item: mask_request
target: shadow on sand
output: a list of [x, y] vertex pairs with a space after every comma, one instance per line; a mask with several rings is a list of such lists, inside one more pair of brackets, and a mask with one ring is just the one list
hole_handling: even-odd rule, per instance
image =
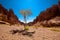
[[34, 36], [32, 35], [36, 32], [35, 31], [33, 32], [29, 32], [25, 30], [13, 30], [9, 31], [13, 34], [20, 33], [23, 35], [30, 36]]

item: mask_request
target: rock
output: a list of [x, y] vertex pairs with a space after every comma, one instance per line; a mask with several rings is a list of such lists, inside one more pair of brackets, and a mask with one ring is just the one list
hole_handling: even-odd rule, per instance
[[[57, 5], [53, 5], [53, 6], [47, 9], [45, 10], [47, 11], [43, 11], [38, 15], [40, 16], [35, 17], [37, 18], [33, 20], [35, 21], [28, 23], [28, 25], [33, 25], [38, 23], [38, 22], [43, 25], [49, 26], [54, 24], [54, 25], [58, 24], [56, 25], [60, 25], [60, 6], [60, 0]], [[50, 19], [51, 20], [55, 21], [55, 23], [52, 23], [52, 21], [50, 23]], [[57, 20], [54, 20], [56, 19], [56, 17], [59, 17], [58, 19], [59, 19], [59, 21]], [[57, 22], [58, 23], [56, 23], [56, 22]]]
[[25, 24], [23, 23], [20, 21], [19, 21], [17, 17], [14, 13], [12, 9], [9, 10], [9, 11], [6, 9], [0, 4], [0, 21], [4, 21], [10, 23], [11, 25], [14, 24], [22, 24], [20, 25]]

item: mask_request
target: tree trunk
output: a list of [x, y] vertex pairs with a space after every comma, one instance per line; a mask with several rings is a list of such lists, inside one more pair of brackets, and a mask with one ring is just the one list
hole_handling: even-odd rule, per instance
[[24, 27], [26, 27], [26, 14], [24, 17], [24, 21], [25, 21]]

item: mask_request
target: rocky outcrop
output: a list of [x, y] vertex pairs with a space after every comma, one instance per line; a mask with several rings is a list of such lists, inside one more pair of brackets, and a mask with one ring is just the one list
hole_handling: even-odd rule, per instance
[[3, 21], [7, 21], [7, 13], [8, 13], [7, 9], [6, 9], [3, 7], [2, 6], [0, 3], [0, 20]]
[[[37, 19], [33, 19], [35, 20], [31, 23], [27, 23], [29, 24], [32, 24], [33, 25], [37, 23], [38, 22], [40, 22], [41, 25], [52, 26], [53, 25], [59, 25], [60, 27], [60, 21], [59, 23], [60, 19], [60, 4], [60, 0], [58, 4], [59, 5], [54, 5], [51, 7], [47, 9], [45, 10], [47, 11], [43, 11], [39, 14], [40, 15], [35, 18]], [[54, 19], [55, 21], [55, 23], [53, 23]], [[59, 17], [59, 18], [58, 18], [55, 17]], [[57, 19], [56, 21], [55, 19], [56, 19]], [[58, 19], [59, 19], [59, 22], [58, 20]], [[50, 21], [51, 20], [53, 21]], [[56, 23], [57, 21], [57, 24]], [[51, 24], [52, 25], [50, 25], [50, 24]]]
[[60, 26], [60, 17], [56, 17], [52, 19], [51, 19], [47, 21], [48, 20], [43, 21], [42, 24], [44, 26], [49, 26], [47, 27], [54, 26]]
[[19, 21], [16, 15], [14, 15], [14, 13], [12, 9], [10, 9], [8, 15], [7, 13], [8, 18], [8, 22], [12, 24], [16, 24], [20, 22]]
[[19, 24], [17, 23], [21, 24], [23, 23], [19, 21], [17, 17], [14, 13], [12, 9], [9, 10], [9, 11], [3, 7], [2, 6], [0, 3], [0, 21], [4, 21], [9, 23], [12, 24]]

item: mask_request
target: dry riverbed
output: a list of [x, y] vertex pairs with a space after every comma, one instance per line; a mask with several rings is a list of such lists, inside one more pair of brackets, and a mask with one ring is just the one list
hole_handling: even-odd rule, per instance
[[[36, 28], [32, 28], [28, 31], [35, 31], [35, 34], [34, 32], [33, 36], [30, 37], [30, 36], [25, 35], [25, 36], [19, 33], [13, 34], [12, 35], [10, 31], [13, 30], [19, 29], [18, 30], [22, 29], [23, 26], [19, 26], [13, 25], [14, 26], [5, 25], [1, 25], [0, 23], [0, 40], [60, 40], [60, 32], [58, 30], [58, 32], [50, 29], [48, 28], [40, 28], [34, 29]], [[60, 28], [59, 27], [59, 29], [60, 29]]]

